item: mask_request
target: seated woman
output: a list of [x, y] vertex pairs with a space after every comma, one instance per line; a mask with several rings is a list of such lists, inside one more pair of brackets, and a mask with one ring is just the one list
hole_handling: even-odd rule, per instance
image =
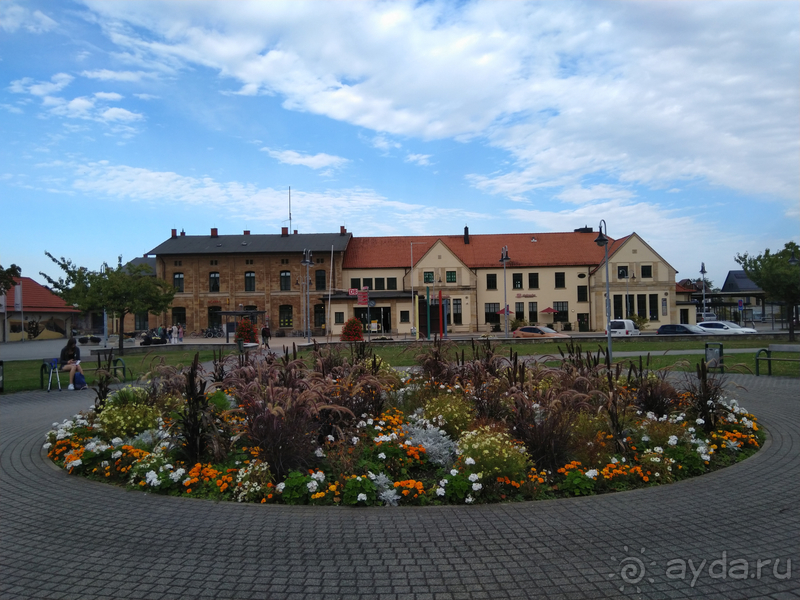
[[[66, 346], [62, 349], [60, 357], [61, 371], [69, 371], [69, 390], [74, 390], [74, 380], [76, 372], [83, 373], [80, 363], [80, 351], [77, 346], [77, 342], [74, 337], [70, 337]], [[88, 387], [84, 384], [81, 389]]]

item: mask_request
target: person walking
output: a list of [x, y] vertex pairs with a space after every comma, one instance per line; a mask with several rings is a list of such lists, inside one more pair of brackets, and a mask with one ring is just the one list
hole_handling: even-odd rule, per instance
[[270, 349], [269, 342], [271, 335], [270, 329], [268, 323], [265, 323], [261, 331], [262, 339], [262, 344], [268, 349]]
[[182, 344], [183, 342], [184, 330], [181, 324], [178, 324], [178, 342]]
[[172, 344], [178, 344], [178, 328], [177, 324], [173, 323], [173, 326], [171, 327], [170, 336], [170, 340]]

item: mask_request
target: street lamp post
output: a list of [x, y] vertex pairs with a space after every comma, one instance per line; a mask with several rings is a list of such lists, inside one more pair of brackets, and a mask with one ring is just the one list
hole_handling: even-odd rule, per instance
[[704, 262], [701, 263], [701, 268], [700, 272], [701, 276], [702, 294], [702, 307], [701, 312], [703, 321], [705, 321], [706, 307], [706, 300], [705, 293], [706, 287], [705, 280], [705, 276], [707, 272], [705, 268]]
[[595, 241], [597, 245], [604, 248], [605, 260], [606, 297], [606, 323], [607, 341], [609, 360], [609, 365], [613, 360], [613, 356], [611, 330], [610, 323], [611, 318], [610, 299], [609, 271], [608, 256], [608, 246], [609, 240], [607, 236], [607, 225], [605, 220], [601, 220], [599, 226], [599, 233]]
[[304, 257], [300, 264], [306, 267], [305, 281], [306, 287], [306, 303], [304, 316], [305, 316], [305, 332], [309, 344], [311, 341], [311, 330], [310, 319], [311, 315], [310, 306], [310, 291], [309, 268], [313, 263], [312, 258], [312, 252], [308, 248], [303, 250]]
[[[792, 307], [789, 316], [789, 320], [790, 334], [793, 333], [793, 324], [795, 313], [794, 305]], [[790, 265], [795, 266], [800, 264], [800, 260], [796, 259], [794, 247], [792, 251], [790, 259], [788, 261]]]
[[411, 298], [411, 309], [412, 319], [411, 332], [415, 339], [418, 339], [416, 325], [416, 310], [414, 294], [414, 275], [413, 271], [414, 267], [413, 250], [413, 245], [416, 244], [418, 245], [424, 242], [410, 242], [411, 252], [411, 267], [410, 276]]
[[508, 254], [508, 250], [507, 246], [504, 246], [501, 251], [501, 257], [500, 261], [503, 265], [504, 283], [504, 308], [503, 310], [505, 318], [505, 338], [508, 338], [509, 334], [508, 309], [507, 297], [506, 274], [506, 262], [510, 260]]

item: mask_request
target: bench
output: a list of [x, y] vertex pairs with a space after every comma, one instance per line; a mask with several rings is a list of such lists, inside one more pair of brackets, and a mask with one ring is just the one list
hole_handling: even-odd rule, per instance
[[[46, 374], [48, 378], [47, 391], [51, 390], [53, 374], [55, 374], [57, 381], [59, 391], [62, 390], [60, 378], [59, 358], [48, 358], [43, 360], [40, 369], [40, 388], [44, 390], [44, 378]], [[119, 358], [113, 358], [111, 369], [116, 377], [120, 369], [122, 373], [122, 381], [126, 382], [126, 366], [123, 359]], [[90, 367], [83, 361], [81, 361], [82, 370], [84, 373], [91, 372], [95, 372], [104, 368], [100, 363], [100, 357], [107, 358], [104, 354], [98, 356], [98, 367]]]
[[772, 352], [796, 352], [800, 354], [800, 345], [782, 344], [770, 344], [768, 349], [761, 349], [757, 351], [755, 358], [756, 376], [760, 375], [759, 369], [761, 361], [767, 361], [768, 375], [772, 375], [772, 361], [785, 362], [796, 362], [800, 363], [800, 356], [793, 358], [773, 357]]

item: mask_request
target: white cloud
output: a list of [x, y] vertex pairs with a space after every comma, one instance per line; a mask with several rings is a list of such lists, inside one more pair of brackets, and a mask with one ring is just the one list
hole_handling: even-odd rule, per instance
[[136, 94], [132, 94], [136, 97], [142, 100], [149, 101], [147, 100], [159, 99], [160, 97], [155, 95], [144, 93], [140, 93]]
[[387, 153], [389, 150], [402, 148], [402, 146], [399, 142], [392, 140], [383, 135], [379, 135], [374, 137], [370, 140], [370, 144], [374, 147]]
[[0, 28], [8, 33], [13, 33], [21, 28], [33, 33], [41, 33], [49, 31], [57, 27], [57, 22], [38, 10], [32, 11], [11, 2], [0, 2]]
[[16, 106], [3, 103], [5, 104], [0, 104], [0, 108], [1, 107], [10, 112], [16, 114], [22, 114], [23, 110]]
[[122, 121], [127, 122], [141, 120], [143, 115], [129, 111], [122, 108], [115, 107], [104, 110], [99, 116], [99, 118], [104, 121]]
[[405, 159], [406, 162], [414, 163], [420, 166], [426, 166], [431, 164], [429, 159], [432, 155], [418, 154], [408, 154]]
[[118, 101], [124, 98], [123, 96], [117, 93], [111, 92], [97, 92], [93, 95], [98, 99], [112, 101]]
[[271, 149], [266, 147], [261, 149], [280, 162], [285, 164], [305, 166], [314, 169], [320, 169], [329, 167], [338, 168], [349, 162], [348, 159], [323, 153], [314, 155], [302, 154], [292, 150], [280, 151]]
[[606, 184], [599, 184], [587, 187], [577, 186], [572, 186], [563, 190], [556, 197], [563, 201], [578, 204], [586, 204], [601, 199], [631, 199], [635, 194], [629, 190]]
[[60, 91], [68, 85], [75, 78], [62, 72], [52, 76], [50, 82], [36, 82], [31, 78], [28, 77], [17, 80], [11, 82], [9, 89], [15, 93], [27, 93], [36, 96], [46, 96]]
[[141, 71], [114, 71], [106, 69], [96, 69], [98, 70], [84, 71], [80, 74], [84, 77], [106, 81], [137, 82], [147, 78], [155, 78], [157, 74]]
[[450, 3], [240, 3], [235, 11], [222, 4], [164, 4], [89, 2], [114, 42], [135, 60], [169, 69], [200, 66], [215, 70], [241, 94], [278, 94], [287, 109], [323, 115], [377, 132], [376, 147], [386, 150], [386, 135], [482, 141], [508, 153], [513, 164], [494, 174], [475, 172], [469, 180], [481, 189], [519, 199], [537, 188], [558, 186], [598, 173], [623, 185], [635, 183], [670, 188], [676, 181], [697, 180], [739, 191], [795, 202], [800, 190], [797, 76], [797, 13], [795, 3], [508, 3], [474, 2], [455, 7]]

